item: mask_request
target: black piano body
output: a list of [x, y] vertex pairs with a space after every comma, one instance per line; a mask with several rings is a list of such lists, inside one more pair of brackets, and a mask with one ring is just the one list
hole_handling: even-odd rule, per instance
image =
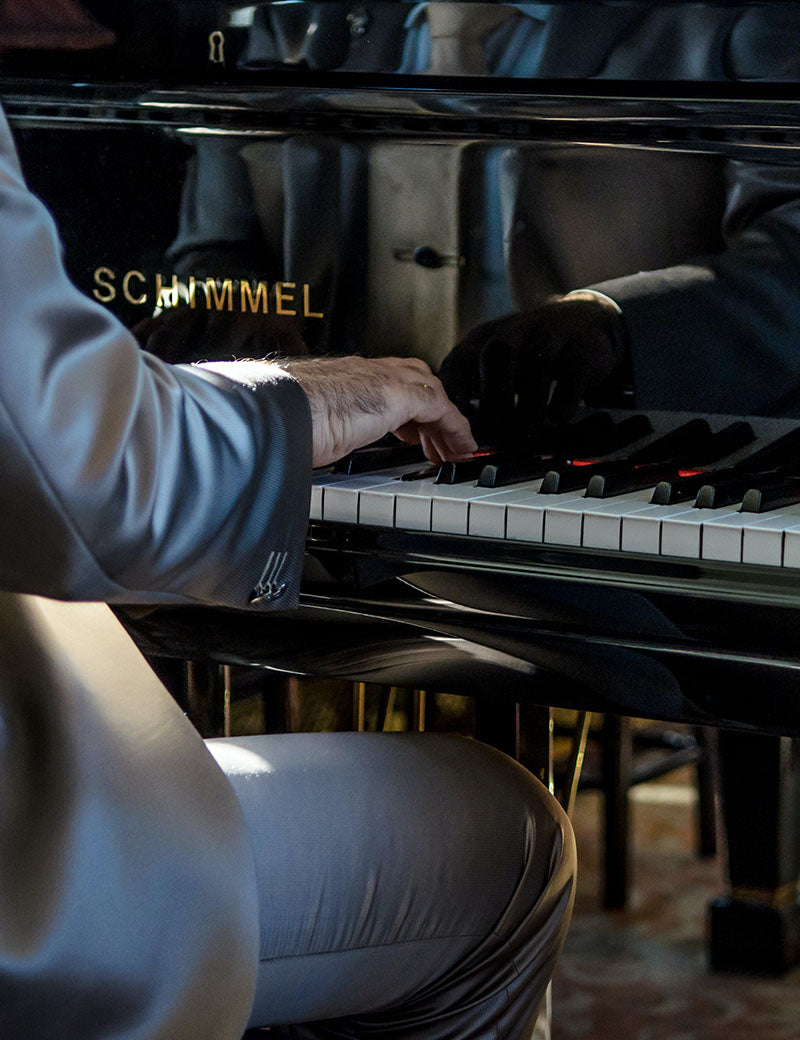
[[[518, 3], [183, 0], [70, 0], [71, 16], [48, 21], [46, 6], [7, 1], [0, 17], [0, 92], [30, 184], [57, 216], [71, 278], [173, 361], [207, 357], [221, 338], [248, 354], [255, 325], [260, 349], [421, 355], [436, 367], [458, 341], [482, 323], [587, 285], [617, 298], [631, 326], [632, 359], [623, 377], [588, 400], [590, 413], [655, 416], [656, 432], [708, 415], [714, 430], [738, 420], [752, 425], [754, 452], [800, 425], [800, 3]], [[509, 504], [498, 530], [472, 529], [468, 504], [462, 528], [436, 525], [432, 492], [427, 524], [369, 520], [356, 485], [352, 522], [328, 508], [323, 474], [308, 536], [307, 575], [300, 612], [263, 618], [246, 612], [164, 609], [125, 621], [147, 652], [469, 694], [505, 703], [526, 701], [725, 727], [760, 741], [770, 761], [792, 762], [800, 724], [800, 565], [798, 500], [742, 520], [738, 503], [684, 520], [697, 549], [671, 549], [672, 513], [660, 520], [649, 500], [634, 503], [656, 541], [629, 544], [621, 512], [610, 543], [591, 541], [586, 514], [570, 506], [579, 535], [546, 534], [553, 517], [543, 505], [540, 534], [510, 535]], [[739, 886], [777, 890], [797, 868], [795, 825], [788, 845], [768, 869], [746, 865]], [[774, 821], [794, 805], [780, 767], [773, 783]], [[530, 479], [507, 500], [522, 511]], [[394, 478], [378, 467], [374, 485]]]

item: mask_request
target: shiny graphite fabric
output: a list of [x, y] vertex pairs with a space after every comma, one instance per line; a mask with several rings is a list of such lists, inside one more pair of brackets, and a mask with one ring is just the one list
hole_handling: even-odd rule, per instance
[[58, 597], [116, 602], [196, 602], [245, 607], [274, 560], [285, 561], [279, 576], [287, 591], [274, 605], [288, 608], [296, 603], [310, 492], [310, 413], [302, 388], [274, 366], [260, 363], [188, 367], [167, 365], [141, 351], [133, 338], [111, 314], [76, 290], [63, 272], [57, 231], [47, 211], [25, 186], [5, 118], [0, 111], [0, 467], [3, 486], [3, 517], [0, 527], [0, 587]]
[[532, 775], [502, 753], [471, 740], [436, 734], [314, 733], [210, 740], [208, 746], [230, 778], [242, 806], [253, 845], [261, 904], [261, 951], [251, 1025], [283, 1026], [271, 1034], [306, 1040], [379, 1037], [399, 1040], [530, 1040], [537, 1012], [563, 942], [572, 908], [576, 858], [571, 826], [557, 802]]
[[236, 798], [204, 744], [158, 681], [106, 605], [64, 603], [0, 592], [0, 1039], [14, 1040], [239, 1040], [250, 1011], [257, 954], [257, 902], [252, 853]]

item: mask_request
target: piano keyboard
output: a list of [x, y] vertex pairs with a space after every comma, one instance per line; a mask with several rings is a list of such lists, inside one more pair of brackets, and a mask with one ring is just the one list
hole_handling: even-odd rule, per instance
[[[665, 557], [800, 568], [800, 447], [800, 430], [792, 421], [755, 419], [736, 424], [736, 435], [746, 425], [752, 441], [726, 456], [714, 457], [713, 443], [729, 445], [733, 421], [730, 417], [706, 416], [709, 448], [696, 444], [695, 455], [713, 458], [696, 469], [686, 468], [693, 448], [680, 447], [672, 468], [656, 462], [662, 442], [674, 450], [676, 429], [695, 434], [685, 415], [649, 414], [653, 432], [601, 458], [579, 458], [575, 443], [569, 452], [531, 450], [529, 473], [536, 472], [535, 478], [496, 484], [504, 456], [488, 457], [486, 463], [501, 462], [475, 480], [473, 463], [470, 478], [454, 484], [437, 483], [436, 470], [420, 461], [407, 461], [407, 448], [397, 460], [403, 463], [366, 472], [325, 472], [314, 476], [310, 517], [314, 521], [446, 534]], [[615, 475], [620, 467], [636, 481], [653, 473], [652, 485], [600, 496], [588, 492], [601, 489], [604, 459], [615, 464], [605, 469]], [[692, 486], [692, 497], [669, 504], [669, 488], [682, 478]], [[558, 484], [558, 473], [583, 486], [555, 493], [545, 493]], [[698, 508], [694, 487], [707, 478], [699, 497], [724, 504]], [[526, 474], [517, 457], [509, 472]], [[750, 459], [766, 467], [763, 472], [750, 467]], [[586, 479], [580, 477], [579, 466], [585, 467]]]

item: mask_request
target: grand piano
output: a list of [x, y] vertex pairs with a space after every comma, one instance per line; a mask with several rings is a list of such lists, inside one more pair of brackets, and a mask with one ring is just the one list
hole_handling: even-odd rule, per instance
[[510, 393], [499, 419], [477, 395], [463, 402], [481, 436], [481, 456], [468, 465], [437, 468], [394, 444], [379, 444], [314, 477], [301, 609], [272, 615], [180, 609], [122, 613], [144, 651], [153, 654], [458, 693], [478, 697], [484, 726], [503, 744], [530, 706], [558, 706], [719, 727], [730, 860], [730, 892], [712, 907], [712, 961], [716, 966], [782, 970], [799, 956], [800, 647], [800, 3], [561, 2], [523, 3], [177, 0], [6, 0], [0, 8], [0, 90], [29, 182], [57, 216], [73, 281], [132, 327], [144, 346], [171, 360], [276, 353], [417, 354], [437, 368], [456, 344], [509, 315], [527, 315], [554, 295], [587, 289], [620, 304], [627, 337], [625, 362], [558, 424], [526, 404], [526, 387]]

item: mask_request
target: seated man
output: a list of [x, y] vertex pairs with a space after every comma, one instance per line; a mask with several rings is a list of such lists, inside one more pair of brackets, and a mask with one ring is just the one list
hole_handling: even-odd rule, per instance
[[26, 188], [7, 125], [0, 113], [0, 301], [2, 305], [0, 419], [5, 505], [0, 560], [0, 775], [0, 1037], [69, 1040], [237, 1040], [245, 1026], [276, 1025], [279, 1036], [528, 1039], [566, 931], [572, 900], [576, 856], [569, 824], [550, 794], [517, 764], [473, 742], [441, 737], [338, 734], [200, 741], [104, 606], [53, 602], [60, 599], [151, 604], [206, 604], [266, 611], [296, 604], [312, 469], [391, 431], [423, 446], [431, 460], [463, 458], [476, 448], [468, 427], [425, 364], [412, 359], [304, 359], [280, 365], [254, 361], [173, 367], [141, 352], [132, 336], [104, 309], [75, 290], [62, 270], [57, 232], [47, 212]]

